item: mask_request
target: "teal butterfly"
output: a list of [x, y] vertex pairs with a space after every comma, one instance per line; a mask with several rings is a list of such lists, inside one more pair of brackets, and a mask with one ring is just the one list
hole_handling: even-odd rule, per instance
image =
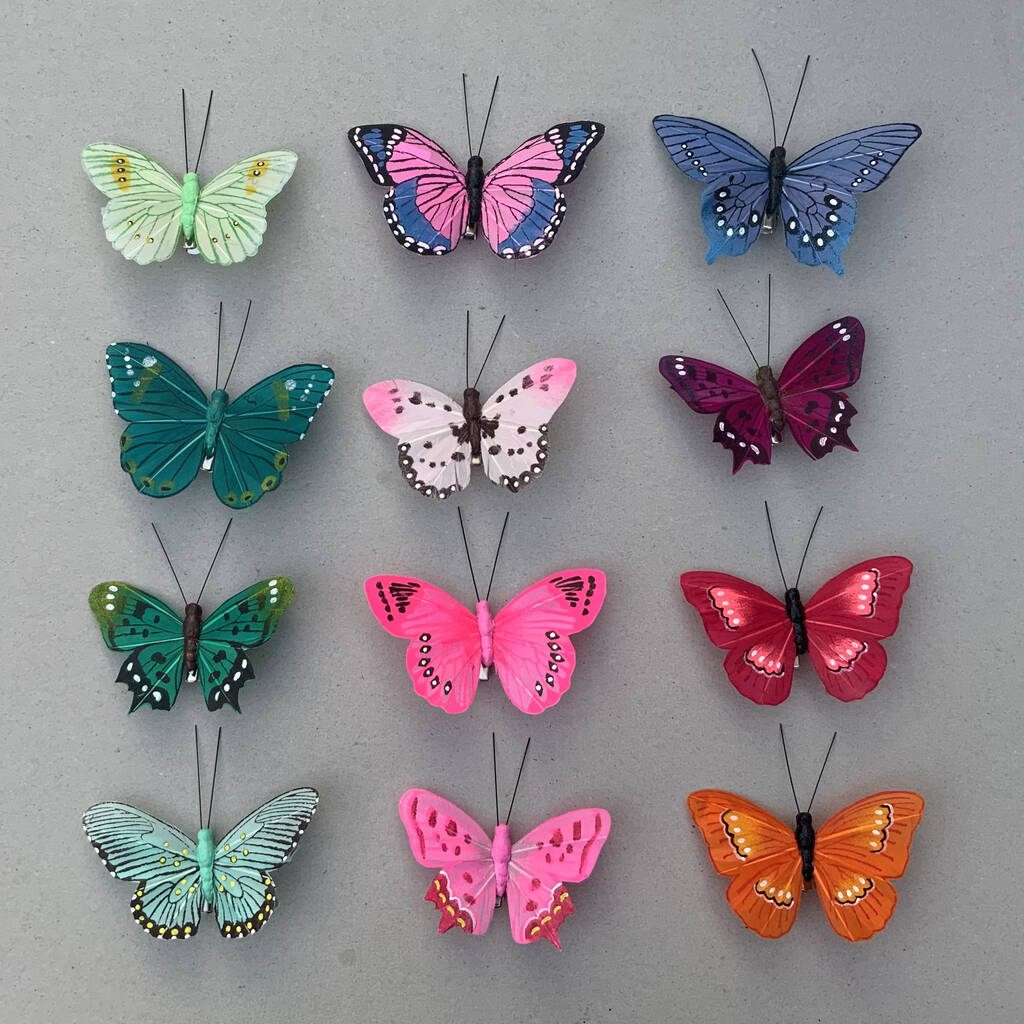
[[209, 399], [189, 375], [170, 358], [146, 344], [128, 342], [109, 345], [106, 351], [115, 412], [130, 423], [120, 438], [121, 465], [139, 491], [153, 497], [168, 497], [189, 485], [201, 469], [212, 470], [212, 484], [219, 499], [233, 509], [246, 508], [277, 487], [289, 458], [287, 446], [304, 438], [308, 428], [334, 383], [334, 371], [325, 365], [305, 364], [290, 366], [259, 382], [230, 403], [225, 388], [216, 387]]
[[318, 793], [308, 786], [281, 794], [248, 815], [217, 843], [210, 828], [200, 828], [195, 842], [181, 831], [132, 806], [121, 803], [101, 803], [88, 808], [83, 818], [83, 828], [100, 858], [113, 877], [137, 883], [130, 904], [133, 917], [151, 936], [167, 939], [186, 939], [196, 934], [202, 912], [215, 911], [222, 936], [236, 939], [255, 933], [267, 922], [276, 905], [275, 885], [269, 873], [289, 861], [318, 804]]
[[294, 594], [293, 581], [280, 577], [257, 582], [220, 605], [204, 622], [199, 602], [186, 602], [184, 618], [153, 596], [119, 580], [97, 584], [90, 592], [89, 603], [108, 649], [129, 652], [114, 682], [124, 683], [132, 693], [131, 713], [144, 704], [168, 711], [175, 701], [184, 674], [189, 682], [199, 682], [208, 710], [215, 711], [228, 704], [239, 712], [238, 691], [255, 676], [247, 651], [269, 641]]

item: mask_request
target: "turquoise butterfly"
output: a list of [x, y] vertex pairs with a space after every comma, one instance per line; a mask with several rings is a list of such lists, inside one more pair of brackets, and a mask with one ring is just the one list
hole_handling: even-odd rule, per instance
[[133, 694], [129, 714], [144, 704], [167, 711], [174, 704], [184, 673], [190, 682], [199, 681], [208, 710], [215, 711], [228, 704], [239, 712], [238, 691], [255, 676], [246, 651], [269, 641], [294, 594], [293, 581], [281, 577], [260, 581], [228, 599], [203, 622], [201, 606], [195, 602], [186, 603], [184, 618], [154, 596], [121, 581], [103, 582], [92, 588], [88, 603], [101, 629], [104, 642], [112, 650], [129, 652], [114, 682], [124, 683]]
[[94, 805], [85, 812], [82, 826], [100, 858], [113, 877], [137, 883], [130, 904], [133, 917], [151, 936], [167, 939], [188, 939], [197, 932], [202, 912], [215, 911], [222, 936], [237, 939], [257, 932], [270, 918], [276, 903], [275, 885], [269, 873], [288, 862], [317, 807], [318, 793], [306, 786], [283, 793], [243, 818], [220, 842], [215, 842], [211, 828], [200, 828], [195, 843], [181, 831], [130, 805], [110, 802]]
[[314, 416], [334, 384], [334, 373], [328, 366], [309, 364], [290, 366], [255, 385], [230, 403], [225, 389], [216, 387], [209, 399], [188, 374], [167, 356], [145, 344], [128, 342], [108, 346], [106, 352], [115, 412], [130, 423], [120, 438], [121, 465], [141, 493], [157, 498], [176, 494], [190, 484], [201, 469], [212, 470], [212, 484], [219, 499], [233, 509], [246, 508], [277, 487], [289, 458], [286, 446], [304, 438]]
[[200, 253], [207, 262], [228, 265], [238, 263], [257, 253], [267, 226], [266, 207], [290, 179], [298, 159], [294, 152], [283, 150], [265, 151], [237, 162], [201, 187], [196, 173], [186, 171], [182, 183], [151, 158], [136, 150], [110, 143], [89, 144], [82, 152], [82, 167], [94, 185], [110, 199], [102, 211], [107, 240], [126, 258], [142, 265], [167, 260], [173, 253], [182, 233], [188, 253]]

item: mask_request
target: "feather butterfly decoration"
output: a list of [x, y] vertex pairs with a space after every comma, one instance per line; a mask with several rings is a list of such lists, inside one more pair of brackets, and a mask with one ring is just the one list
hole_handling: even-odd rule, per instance
[[[788, 250], [800, 263], [810, 266], [828, 265], [837, 275], [844, 273], [840, 256], [850, 240], [856, 218], [857, 196], [880, 186], [909, 147], [921, 136], [921, 128], [911, 123], [884, 124], [850, 132], [824, 142], [787, 164], [784, 146], [796, 107], [796, 99], [781, 144], [775, 142], [768, 158], [730, 130], [701, 119], [662, 114], [652, 119], [656, 131], [679, 170], [703, 184], [701, 221], [709, 243], [705, 261], [711, 265], [719, 255], [741, 256], [762, 233], [770, 235], [781, 222]], [[775, 121], [769, 92], [768, 97], [775, 139]], [[800, 82], [801, 87], [810, 61], [808, 56]], [[758, 69], [769, 90], [758, 60]]]
[[[289, 460], [288, 446], [302, 440], [334, 383], [334, 370], [323, 364], [291, 365], [254, 385], [230, 402], [226, 388], [235, 364], [234, 359], [223, 386], [219, 385], [220, 345], [220, 321], [219, 317], [216, 382], [209, 399], [189, 375], [169, 357], [148, 345], [128, 341], [107, 346], [106, 355], [115, 412], [129, 423], [120, 438], [120, 464], [140, 492], [156, 499], [171, 496], [189, 486], [201, 469], [210, 472], [213, 488], [221, 502], [233, 509], [247, 508], [280, 485], [283, 471]], [[236, 360], [252, 305], [250, 301], [235, 355]]]
[[[103, 211], [103, 225], [111, 245], [126, 258], [142, 265], [167, 260], [173, 253], [182, 234], [187, 252], [201, 255], [205, 261], [226, 266], [239, 263], [257, 253], [267, 227], [266, 208], [291, 177], [297, 162], [297, 154], [284, 150], [265, 151], [240, 160], [201, 187], [197, 174], [210, 113], [209, 105], [196, 164], [189, 172], [187, 129], [185, 136], [185, 175], [181, 182], [155, 161], [137, 150], [111, 143], [90, 144], [82, 151], [82, 166], [92, 183], [109, 199]], [[182, 95], [183, 119], [185, 102], [184, 89]]]
[[[289, 862], [318, 805], [317, 790], [305, 786], [285, 792], [251, 812], [217, 842], [211, 829], [213, 790], [211, 786], [206, 826], [202, 824], [202, 795], [200, 783], [200, 827], [195, 840], [176, 828], [128, 804], [111, 802], [95, 804], [84, 813], [83, 828], [105, 867], [116, 878], [136, 883], [130, 905], [132, 916], [150, 936], [167, 940], [192, 938], [197, 932], [202, 913], [214, 912], [223, 938], [242, 938], [256, 933], [267, 923], [277, 904], [276, 887], [270, 873]], [[196, 742], [198, 764], [198, 730]]]
[[481, 465], [489, 480], [515, 494], [540, 475], [546, 465], [549, 452], [548, 426], [550, 418], [566, 398], [576, 376], [576, 363], [563, 357], [540, 360], [511, 379], [484, 401], [476, 388], [504, 320], [503, 316], [474, 384], [469, 384], [468, 355], [469, 324], [467, 311], [467, 372], [462, 405], [433, 387], [399, 378], [373, 384], [364, 391], [362, 402], [378, 427], [398, 439], [399, 468], [410, 487], [427, 497], [445, 499], [469, 485], [472, 465]]
[[[486, 118], [480, 142], [464, 174], [444, 148], [422, 133], [400, 124], [359, 125], [349, 130], [348, 137], [374, 182], [389, 189], [384, 198], [384, 216], [396, 240], [411, 252], [426, 255], [442, 255], [451, 252], [463, 238], [472, 240], [480, 229], [496, 255], [508, 260], [532, 258], [551, 244], [563, 220], [566, 208], [562, 187], [577, 178], [591, 149], [601, 140], [605, 126], [589, 120], [556, 124], [540, 135], [528, 139], [486, 173], [480, 153], [487, 124]], [[469, 130], [467, 101], [467, 138]]]
[[497, 775], [495, 766], [496, 825], [493, 838], [465, 811], [442, 797], [423, 789], [409, 789], [402, 797], [398, 809], [415, 860], [427, 868], [438, 869], [424, 898], [440, 911], [438, 935], [458, 926], [464, 933], [479, 936], [487, 931], [494, 913], [507, 898], [512, 937], [520, 945], [546, 940], [560, 950], [559, 928], [576, 910], [565, 884], [583, 882], [593, 870], [610, 830], [610, 814], [600, 807], [574, 811], [546, 820], [513, 844], [508, 823], [518, 782], [504, 823], [499, 823], [497, 807]]
[[364, 590], [371, 611], [388, 634], [409, 640], [406, 668], [417, 694], [451, 715], [467, 711], [474, 699], [479, 681], [486, 680], [493, 665], [509, 699], [526, 714], [539, 714], [558, 703], [570, 687], [577, 657], [569, 635], [585, 630], [600, 613], [607, 589], [605, 574], [597, 569], [572, 569], [554, 574], [528, 587], [493, 616], [488, 601], [498, 557], [496, 553], [487, 592], [481, 600], [470, 561], [470, 570], [477, 599], [474, 613], [439, 587], [415, 578], [390, 574], [373, 576], [365, 581]]
[[831, 578], [804, 604], [797, 586], [810, 542], [809, 537], [794, 587], [788, 588], [783, 573], [784, 604], [756, 585], [724, 573], [706, 571], [684, 572], [679, 579], [685, 598], [699, 613], [709, 640], [728, 652], [723, 662], [730, 682], [744, 696], [761, 705], [777, 705], [788, 697], [799, 656], [807, 653], [827, 692], [844, 702], [859, 700], [876, 687], [886, 669], [887, 655], [879, 640], [890, 637], [897, 629], [902, 602], [914, 565], [902, 556], [885, 556], [860, 562]]
[[[229, 521], [196, 601], [188, 602], [168, 556], [168, 562], [186, 608], [181, 616], [162, 601], [130, 584], [115, 580], [98, 584], [89, 593], [89, 604], [108, 649], [128, 653], [114, 682], [124, 683], [133, 694], [129, 714], [144, 705], [168, 711], [174, 704], [183, 679], [199, 683], [208, 710], [215, 711], [227, 705], [240, 712], [238, 697], [240, 689], [255, 677], [248, 651], [269, 641], [295, 592], [292, 580], [278, 576], [257, 582], [227, 600], [205, 618], [199, 601], [231, 525]], [[154, 526], [160, 547], [166, 552]]]
[[897, 903], [897, 892], [889, 880], [903, 875], [907, 867], [913, 835], [924, 811], [924, 798], [911, 791], [885, 791], [862, 798], [838, 812], [815, 830], [810, 812], [817, 786], [806, 811], [801, 811], [797, 802], [796, 828], [791, 828], [756, 804], [728, 791], [710, 789], [691, 792], [687, 801], [690, 814], [703, 835], [713, 867], [720, 874], [732, 879], [727, 891], [728, 904], [748, 928], [765, 938], [778, 938], [787, 933], [796, 919], [802, 892], [816, 890], [830, 927], [841, 937], [853, 942], [869, 939], [886, 926]]
[[658, 369], [674, 390], [695, 412], [715, 415], [714, 440], [733, 453], [733, 474], [746, 463], [770, 464], [773, 446], [781, 442], [787, 426], [800, 448], [817, 461], [840, 446], [857, 451], [847, 432], [856, 410], [843, 389], [859, 380], [865, 333], [858, 319], [846, 315], [820, 328], [795, 349], [777, 379], [770, 365], [771, 342], [770, 329], [771, 292], [769, 279], [768, 319], [768, 360], [761, 366], [741, 330], [740, 334], [757, 367], [754, 383], [725, 368], [683, 355], [662, 356]]

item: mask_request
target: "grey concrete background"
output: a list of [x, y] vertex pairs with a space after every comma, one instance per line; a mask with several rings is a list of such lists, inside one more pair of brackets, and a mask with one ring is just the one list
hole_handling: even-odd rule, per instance
[[[1020, 1019], [1020, 561], [1019, 69], [1020, 13], [999, 2], [574, 3], [220, 3], [8, 4], [1, 86], [7, 177], [1, 294], [8, 435], [2, 521], [5, 572], [2, 957], [7, 1020], [84, 1022], [180, 1019], [371, 1022], [930, 1021]], [[120, 470], [102, 350], [119, 338], [149, 341], [211, 387], [217, 300], [237, 324], [249, 296], [257, 301], [233, 383], [239, 390], [290, 361], [329, 360], [339, 381], [278, 491], [238, 518], [206, 593], [210, 607], [266, 573], [292, 576], [298, 595], [243, 695], [244, 715], [209, 715], [188, 686], [171, 714], [126, 715], [127, 697], [85, 604], [92, 584], [117, 577], [178, 600], [148, 521], [159, 523], [186, 588], [196, 589], [228, 515], [205, 479], [163, 503], [138, 496]], [[459, 392], [465, 309], [472, 309], [476, 361], [503, 312], [509, 316], [481, 386], [488, 389], [546, 354], [575, 357], [579, 381], [553, 424], [551, 467], [519, 498], [476, 480], [462, 498], [479, 573], [487, 571], [505, 508], [514, 510], [493, 591], [496, 607], [548, 571], [590, 563], [608, 572], [611, 593], [599, 622], [578, 640], [579, 664], [570, 696], [537, 721], [518, 714], [492, 682], [465, 716], [449, 719], [412, 694], [399, 642], [380, 631], [365, 606], [360, 583], [374, 571], [412, 572], [472, 600], [453, 506], [428, 504], [401, 484], [391, 443], [366, 417], [359, 396], [367, 384], [398, 374]], [[814, 806], [819, 818], [878, 788], [915, 788], [929, 802], [890, 927], [871, 942], [852, 946], [833, 936], [812, 897], [785, 940], [765, 942], [740, 926], [683, 808], [689, 790], [713, 785], [741, 792], [787, 819], [792, 811], [777, 729], [787, 725], [798, 788], [806, 800], [833, 728], [841, 734]], [[925, 132], [885, 187], [862, 200], [843, 278], [796, 265], [778, 239], [706, 268], [697, 187], [672, 167], [649, 123], [657, 112], [691, 113], [727, 124], [766, 151], [771, 131], [750, 45], [758, 47], [783, 121], [806, 53], [814, 56], [787, 148], [795, 154], [841, 131], [887, 120], [916, 120]], [[502, 76], [483, 156], [489, 166], [531, 133], [576, 116], [602, 119], [608, 133], [570, 193], [566, 223], [550, 252], [518, 266], [494, 259], [481, 240], [440, 261], [412, 257], [389, 238], [374, 187], [343, 136], [350, 125], [394, 119], [423, 129], [465, 158], [460, 72], [468, 72], [476, 132], [496, 73]], [[803, 575], [807, 592], [863, 556], [903, 552], [917, 567], [882, 685], [850, 707], [828, 698], [807, 666], [781, 709], [760, 709], [737, 696], [676, 583], [680, 570], [715, 567], [779, 589], [760, 502], [773, 503], [784, 564], [794, 567], [819, 502], [827, 506]], [[150, 942], [128, 915], [129, 886], [108, 878], [79, 829], [81, 811], [98, 800], [126, 800], [191, 830], [195, 827], [192, 728], [198, 720], [206, 752], [225, 726], [214, 826], [222, 831], [260, 802], [293, 785], [317, 785], [322, 805], [292, 864], [278, 873], [280, 905], [272, 925], [250, 942], [226, 944], [209, 924], [187, 945]], [[612, 836], [563, 933], [564, 951], [514, 945], [500, 913], [485, 938], [440, 937], [395, 810], [406, 786], [434, 787], [486, 823], [491, 819], [490, 730], [497, 730], [504, 802], [526, 737], [534, 739], [512, 823], [518, 834], [558, 811], [599, 803], [612, 812]], [[817, 327], [840, 313], [861, 317], [868, 339], [852, 434], [860, 449], [813, 464], [789, 442], [767, 472], [748, 466], [735, 480], [706, 420], [689, 412], [656, 373], [660, 354], [683, 351], [742, 369], [747, 358], [713, 291], [721, 286], [754, 343], [762, 345], [766, 273], [773, 273], [775, 349], [781, 359]], [[100, 197], [78, 166], [84, 143], [119, 140], [182, 172], [178, 89], [185, 85], [197, 134], [207, 89], [215, 89], [203, 176], [264, 147], [296, 149], [299, 170], [270, 208], [266, 245], [257, 258], [224, 272], [183, 255], [148, 269], [126, 263], [102, 238]]]

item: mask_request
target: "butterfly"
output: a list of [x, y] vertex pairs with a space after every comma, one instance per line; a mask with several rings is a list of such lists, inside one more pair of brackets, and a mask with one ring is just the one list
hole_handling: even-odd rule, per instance
[[549, 449], [548, 421], [566, 397], [576, 377], [576, 363], [563, 357], [538, 361], [508, 381], [484, 402], [475, 386], [465, 388], [462, 406], [441, 392], [420, 383], [398, 379], [379, 382], [365, 389], [362, 400], [373, 421], [383, 430], [398, 439], [399, 466], [408, 484], [421, 494], [444, 500], [469, 485], [472, 465], [481, 465], [488, 479], [516, 494], [545, 469]]
[[422, 866], [439, 869], [424, 898], [440, 911], [439, 935], [457, 926], [470, 935], [484, 935], [495, 911], [507, 896], [512, 934], [516, 943], [525, 944], [546, 939], [560, 950], [559, 927], [576, 910], [565, 883], [579, 883], [589, 877], [610, 831], [610, 815], [600, 807], [569, 812], [546, 821], [512, 844], [508, 823], [496, 825], [493, 839], [463, 810], [441, 797], [421, 789], [409, 789], [401, 798], [399, 811], [415, 859]]
[[152, 936], [167, 940], [191, 938], [197, 932], [202, 912], [214, 911], [223, 937], [240, 938], [258, 932], [269, 919], [276, 905], [275, 885], [269, 873], [289, 862], [318, 805], [317, 790], [304, 786], [284, 793], [255, 809], [216, 843], [210, 826], [202, 827], [202, 803], [200, 791], [200, 828], [196, 839], [139, 809], [123, 803], [110, 802], [95, 804], [84, 813], [83, 828], [105, 867], [114, 877], [137, 883], [130, 904], [133, 918]]
[[158, 163], [137, 150], [107, 142], [86, 146], [82, 153], [82, 166], [91, 181], [109, 200], [102, 213], [107, 240], [126, 258], [144, 266], [171, 257], [182, 234], [188, 253], [201, 255], [209, 263], [232, 265], [258, 253], [267, 226], [266, 207], [290, 179], [298, 160], [295, 153], [285, 150], [264, 151], [237, 162], [201, 187], [196, 173], [202, 148], [193, 171], [189, 172], [186, 137], [185, 174], [181, 183]]
[[774, 144], [768, 158], [732, 131], [702, 119], [660, 114], [653, 119], [654, 128], [676, 165], [690, 177], [703, 183], [701, 219], [709, 245], [705, 261], [711, 265], [719, 255], [742, 256], [761, 233], [770, 234], [781, 221], [788, 250], [800, 263], [810, 266], [828, 265], [836, 274], [844, 273], [840, 257], [852, 235], [857, 209], [857, 196], [881, 186], [904, 153], [921, 136], [921, 128], [911, 123], [883, 124], [850, 132], [826, 141], [787, 164], [784, 137], [781, 144]]
[[304, 364], [290, 366], [257, 383], [230, 403], [225, 388], [216, 387], [209, 399], [191, 377], [168, 356], [147, 345], [130, 341], [107, 346], [106, 352], [115, 412], [130, 424], [120, 437], [120, 463], [140, 493], [159, 498], [176, 494], [189, 485], [201, 469], [212, 471], [212, 485], [219, 500], [233, 509], [247, 508], [278, 487], [289, 458], [287, 446], [304, 438], [314, 416], [334, 384], [334, 371], [326, 365]]
[[830, 926], [840, 936], [853, 942], [868, 939], [885, 927], [897, 903], [897, 892], [888, 879], [901, 877], [907, 867], [913, 834], [925, 808], [922, 796], [910, 791], [885, 791], [860, 799], [831, 817], [822, 827], [814, 829], [809, 804], [806, 811], [798, 811], [794, 830], [753, 802], [725, 790], [708, 789], [691, 792], [687, 802], [693, 820], [703, 834], [714, 869], [721, 875], [733, 878], [726, 895], [730, 906], [746, 926], [765, 938], [778, 938], [790, 930], [796, 918], [802, 892], [816, 888]]
[[556, 124], [542, 134], [529, 138], [485, 174], [480, 151], [483, 135], [464, 175], [443, 147], [418, 131], [395, 123], [351, 127], [347, 135], [373, 181], [388, 188], [384, 198], [384, 216], [394, 236], [407, 250], [424, 255], [443, 255], [453, 250], [461, 238], [473, 239], [480, 228], [495, 254], [506, 259], [532, 258], [550, 245], [565, 216], [566, 204], [561, 187], [577, 178], [591, 149], [601, 140], [605, 126], [589, 120]]
[[791, 355], [777, 379], [770, 365], [758, 366], [754, 383], [720, 366], [681, 355], [662, 356], [658, 369], [674, 390], [694, 411], [716, 415], [712, 438], [733, 454], [733, 474], [746, 463], [770, 464], [773, 445], [780, 442], [787, 425], [801, 448], [815, 460], [829, 454], [838, 445], [857, 451], [847, 432], [856, 410], [843, 389], [859, 380], [865, 333], [859, 320], [853, 317], [841, 317], [813, 333]]
[[709, 571], [684, 572], [680, 578], [684, 597], [699, 613], [710, 641], [728, 652], [723, 662], [730, 682], [744, 696], [761, 705], [777, 705], [788, 697], [799, 656], [806, 653], [829, 694], [845, 702], [861, 699], [877, 686], [886, 668], [887, 656], [879, 641], [895, 633], [903, 598], [913, 569], [912, 562], [902, 556], [885, 556], [858, 563], [830, 579], [804, 604], [797, 585], [785, 590], [784, 604], [759, 587], [735, 576]]

